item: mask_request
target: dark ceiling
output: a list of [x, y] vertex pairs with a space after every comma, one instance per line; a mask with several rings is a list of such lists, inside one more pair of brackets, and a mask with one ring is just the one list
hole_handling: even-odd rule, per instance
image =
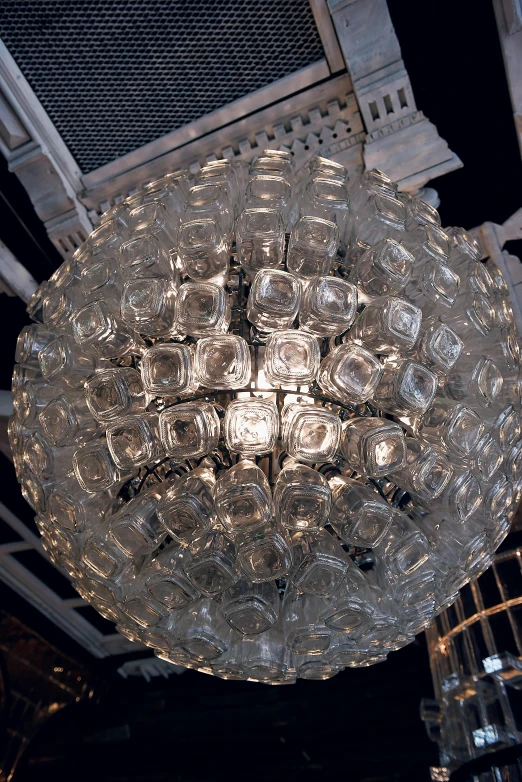
[[[17, 779], [116, 782], [179, 780], [185, 782], [213, 782], [238, 775], [254, 782], [341, 779], [359, 782], [429, 782], [428, 766], [438, 763], [436, 747], [427, 740], [417, 712], [420, 699], [431, 694], [431, 682], [424, 640], [391, 655], [389, 662], [368, 669], [348, 670], [327, 683], [301, 681], [293, 687], [269, 687], [247, 683], [225, 682], [191, 671], [164, 681], [123, 680], [114, 672], [121, 660], [94, 661], [7, 589], [0, 591], [0, 606], [18, 616], [95, 672], [99, 704], [73, 706], [53, 718], [33, 742]], [[486, 1], [425, 0], [421, 3], [387, 0], [418, 104], [464, 163], [464, 167], [432, 183], [440, 193], [443, 224], [472, 227], [486, 220], [504, 222], [520, 205], [521, 164], [492, 6]], [[20, 184], [0, 160], [0, 236], [39, 281], [47, 277], [60, 261]], [[9, 388], [16, 335], [27, 320], [22, 302], [2, 296], [3, 360], [0, 364], [0, 388]], [[20, 489], [4, 468], [4, 493], [6, 505]]]

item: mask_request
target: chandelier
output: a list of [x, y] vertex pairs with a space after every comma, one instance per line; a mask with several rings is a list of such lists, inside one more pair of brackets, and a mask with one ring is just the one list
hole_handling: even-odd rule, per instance
[[27, 310], [35, 322], [23, 329], [18, 340], [13, 380], [14, 410], [8, 429], [17, 474], [51, 560], [70, 574], [76, 590], [127, 638], [147, 644], [161, 659], [226, 678], [282, 684], [301, 679], [328, 679], [346, 667], [370, 666], [409, 642], [458, 597], [458, 589], [487, 569], [507, 532], [522, 488], [522, 448], [520, 417], [519, 345], [503, 276], [463, 228], [442, 229], [437, 211], [374, 169], [349, 182], [344, 166], [316, 156], [298, 180], [290, 152], [266, 149], [251, 165], [225, 160], [209, 162], [193, 178], [186, 172], [165, 176], [108, 210], [83, 246], [37, 290]]

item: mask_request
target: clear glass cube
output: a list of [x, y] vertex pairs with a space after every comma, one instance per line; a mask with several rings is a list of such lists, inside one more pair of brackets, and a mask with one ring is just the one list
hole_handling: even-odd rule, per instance
[[404, 465], [393, 472], [393, 481], [398, 485], [423, 502], [429, 502], [439, 497], [448, 485], [452, 477], [453, 470], [446, 456], [436, 447], [422, 443], [415, 438], [407, 437], [405, 441], [406, 449], [406, 461]]
[[216, 512], [221, 522], [227, 531], [233, 533], [263, 525], [272, 518], [274, 508], [269, 484], [264, 472], [251, 461], [245, 460], [239, 462], [218, 477], [214, 491], [214, 500]]
[[201, 593], [209, 597], [215, 596], [226, 590], [239, 579], [240, 575], [236, 566], [236, 547], [233, 541], [221, 532], [217, 530], [211, 530], [202, 533], [191, 542], [189, 549], [193, 560], [185, 566], [186, 575]]
[[240, 532], [236, 537], [238, 562], [242, 570], [248, 579], [254, 583], [272, 581], [288, 574], [292, 566], [292, 553], [287, 535], [269, 521], [262, 526]]
[[47, 329], [41, 324], [33, 323], [23, 328], [17, 339], [15, 354], [15, 361], [28, 367], [39, 368], [38, 356], [40, 351], [55, 337], [55, 332]]
[[226, 446], [230, 451], [248, 456], [270, 453], [274, 449], [279, 432], [279, 416], [274, 402], [262, 399], [238, 399], [230, 403], [226, 411], [224, 423], [224, 433]]
[[73, 457], [73, 470], [80, 485], [86, 492], [97, 492], [107, 490], [118, 484], [125, 477], [116, 465], [104, 439], [100, 439], [86, 444], [76, 450]]
[[366, 401], [372, 397], [377, 387], [382, 374], [382, 366], [377, 357], [364, 348], [353, 343], [346, 343], [331, 350], [321, 363], [318, 378], [318, 383], [323, 390], [334, 399], [346, 404], [357, 405]]
[[157, 508], [159, 497], [157, 490], [151, 488], [141, 492], [125, 504], [112, 518], [108, 518], [108, 531], [111, 538], [121, 551], [130, 558], [137, 558], [152, 554], [166, 537], [167, 532], [161, 524], [157, 515]]
[[119, 257], [120, 270], [124, 279], [160, 277], [169, 277], [176, 279], [172, 265], [167, 250], [155, 236], [146, 234], [137, 236], [123, 243], [120, 248]]
[[178, 243], [178, 256], [184, 273], [195, 281], [211, 281], [219, 285], [223, 285], [228, 276], [230, 252], [230, 242], [217, 221], [211, 217], [181, 222]]
[[143, 352], [141, 364], [141, 375], [146, 392], [159, 396], [172, 396], [185, 395], [196, 390], [197, 386], [197, 380], [194, 373], [192, 352], [189, 346], [175, 343], [171, 344], [157, 344]]
[[159, 418], [161, 442], [166, 453], [180, 461], [191, 458], [196, 458], [208, 454], [216, 448], [218, 443], [220, 427], [219, 420], [215, 409], [211, 404], [203, 402], [195, 402], [172, 406], [162, 411]]
[[150, 336], [168, 336], [175, 331], [175, 323], [176, 291], [170, 279], [155, 277], [129, 280], [125, 283], [121, 299], [121, 314], [126, 323], [137, 332]]
[[437, 446], [446, 452], [462, 459], [469, 459], [473, 457], [485, 429], [484, 425], [478, 415], [470, 408], [461, 404], [454, 404], [452, 401], [436, 397], [430, 409], [424, 414], [420, 434], [423, 439]]
[[247, 387], [250, 381], [251, 369], [251, 362], [249, 346], [242, 337], [231, 334], [226, 335], [206, 337], [199, 340], [196, 346], [194, 367], [197, 379], [201, 386], [212, 389], [237, 389]]
[[381, 297], [369, 303], [355, 321], [350, 337], [359, 342], [365, 347], [377, 353], [386, 354], [398, 351], [410, 350], [414, 346], [419, 334], [422, 318], [422, 311], [417, 307], [403, 299], [392, 297]]
[[502, 374], [495, 362], [484, 356], [469, 356], [465, 355], [457, 362], [449, 373], [445, 389], [447, 396], [458, 401], [482, 408], [491, 407], [496, 401], [502, 391], [504, 379]]
[[279, 593], [275, 582], [251, 583], [246, 578], [242, 578], [222, 594], [221, 613], [229, 625], [238, 633], [248, 636], [266, 632], [278, 621], [280, 606]]
[[270, 269], [258, 271], [251, 286], [247, 303], [247, 316], [250, 322], [262, 331], [273, 331], [291, 327], [297, 315], [301, 294], [301, 288], [298, 279], [293, 275], [287, 272]]
[[112, 299], [117, 300], [121, 295], [121, 291], [123, 282], [120, 276], [118, 263], [115, 258], [104, 258], [102, 257], [84, 267], [81, 272], [81, 287], [85, 301], [86, 302], [98, 299]]
[[324, 529], [312, 533], [299, 531], [292, 534], [291, 538], [293, 562], [292, 584], [295, 588], [304, 593], [325, 597], [332, 595], [338, 588], [344, 579], [348, 568], [347, 557], [338, 541]]
[[92, 353], [101, 358], [117, 358], [137, 347], [139, 343], [135, 335], [119, 317], [119, 313], [114, 313], [106, 302], [97, 300], [88, 304], [76, 312], [72, 320], [73, 333], [76, 343], [84, 350]]
[[250, 179], [246, 193], [246, 203], [249, 208], [261, 207], [277, 209], [282, 213], [284, 222], [286, 222], [291, 203], [291, 186], [285, 178], [268, 174], [254, 174]]
[[427, 539], [415, 523], [401, 512], [394, 510], [392, 523], [386, 534], [375, 548], [377, 554], [384, 557], [385, 563], [391, 571], [390, 575], [394, 581], [393, 573], [400, 576], [409, 576], [418, 568], [422, 566], [429, 559], [429, 545]]
[[39, 415], [39, 422], [45, 434], [54, 445], [59, 446], [70, 445], [74, 443], [92, 439], [98, 428], [98, 424], [93, 418], [86, 402], [85, 398], [81, 392], [71, 394], [61, 395], [52, 400]]
[[369, 418], [357, 418], [344, 423], [341, 447], [344, 458], [352, 468], [361, 474], [373, 477], [379, 477], [393, 472], [404, 465], [406, 456], [404, 431], [399, 425], [385, 419]]
[[376, 407], [381, 410], [397, 416], [403, 415], [407, 416], [423, 414], [431, 405], [439, 384], [436, 375], [420, 363], [406, 359], [386, 362], [378, 385], [373, 394], [372, 400]]
[[519, 438], [522, 430], [522, 426], [520, 417], [512, 405], [506, 406], [496, 418], [490, 430], [491, 435], [504, 451], [512, 447]]
[[401, 293], [409, 281], [413, 271], [415, 260], [412, 254], [394, 239], [382, 239], [361, 255], [350, 273], [350, 281], [359, 287], [367, 296], [376, 296], [397, 295]]
[[183, 283], [178, 292], [176, 321], [177, 327], [180, 331], [195, 337], [203, 337], [215, 334], [224, 334], [229, 328], [231, 315], [229, 299], [223, 288], [213, 283]]
[[133, 470], [157, 459], [161, 458], [162, 450], [159, 434], [158, 416], [154, 413], [143, 413], [145, 414], [124, 417], [109, 425], [106, 431], [107, 443], [112, 457], [119, 468], [126, 470]]
[[141, 573], [147, 590], [152, 597], [170, 611], [182, 609], [194, 602], [201, 596], [200, 592], [186, 576], [184, 570], [186, 564], [192, 558], [187, 548], [181, 548], [175, 544], [171, 544], [161, 551]]
[[87, 377], [96, 369], [96, 360], [90, 355], [86, 355], [78, 349], [71, 338], [66, 335], [59, 335], [42, 348], [39, 353], [39, 363], [42, 374], [49, 383], [54, 385], [62, 383], [72, 388], [82, 387]]
[[298, 385], [307, 385], [315, 379], [320, 364], [320, 348], [316, 337], [300, 331], [290, 330], [284, 330], [271, 333], [266, 343], [264, 368], [267, 379], [273, 385], [293, 384]]
[[321, 337], [339, 335], [345, 332], [352, 324], [356, 315], [357, 305], [357, 288], [351, 283], [341, 278], [325, 276], [318, 276], [311, 280], [303, 294], [299, 312], [300, 329]]
[[308, 216], [303, 216], [297, 222], [290, 235], [287, 257], [287, 269], [303, 279], [309, 279], [318, 275], [329, 275], [339, 244], [339, 229], [336, 224], [318, 217]]
[[283, 468], [277, 478], [274, 490], [274, 502], [278, 521], [287, 529], [300, 530], [313, 532], [322, 528], [329, 519], [331, 504], [331, 493], [330, 488], [326, 480], [320, 473], [305, 465], [297, 463], [290, 463]]
[[341, 539], [349, 545], [372, 548], [380, 542], [392, 523], [392, 512], [390, 508], [381, 498], [375, 490], [358, 481], [340, 476], [331, 480], [332, 490], [332, 508], [330, 516], [330, 524]]
[[307, 655], [319, 655], [328, 650], [331, 637], [331, 630], [320, 621], [320, 616], [328, 604], [325, 599], [317, 596], [301, 593], [291, 588], [286, 588], [283, 602], [283, 613], [286, 641], [293, 654], [298, 656]]
[[501, 449], [497, 442], [487, 433], [482, 438], [477, 447], [477, 455], [475, 461], [476, 469], [476, 473], [483, 485], [490, 483], [504, 462], [504, 457]]
[[159, 501], [157, 509], [158, 518], [171, 537], [178, 542], [188, 542], [201, 532], [206, 530], [210, 527], [215, 514], [213, 497], [212, 493], [215, 483], [215, 478], [212, 472], [204, 468], [197, 468], [174, 480], [171, 486], [166, 489]]
[[310, 463], [327, 462], [333, 460], [338, 449], [341, 432], [341, 422], [337, 415], [323, 408], [312, 405], [302, 406], [298, 404], [293, 404], [286, 407], [283, 411], [283, 433], [284, 445], [289, 455], [300, 461]]
[[85, 395], [88, 406], [94, 418], [101, 423], [108, 423], [126, 415], [145, 411], [146, 403], [144, 390], [140, 374], [136, 370], [129, 367], [116, 368], [99, 370], [85, 382]]
[[459, 359], [461, 355], [463, 347], [463, 342], [455, 332], [444, 323], [437, 319], [434, 323], [430, 323], [427, 329], [422, 331], [418, 346], [418, 355], [421, 361], [436, 374], [447, 374]]
[[236, 230], [236, 246], [238, 259], [247, 274], [254, 276], [260, 269], [277, 268], [282, 263], [284, 256], [284, 225], [280, 210], [269, 208], [250, 208], [244, 210], [239, 218]]

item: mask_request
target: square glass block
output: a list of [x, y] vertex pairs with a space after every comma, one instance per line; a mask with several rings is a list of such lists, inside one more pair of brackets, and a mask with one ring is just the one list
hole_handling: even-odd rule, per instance
[[197, 534], [209, 528], [214, 516], [214, 505], [212, 493], [215, 482], [214, 474], [209, 470], [204, 468], [196, 468], [187, 474], [175, 479], [173, 483], [163, 494], [158, 503], [157, 514], [162, 525], [177, 542], [188, 542]]
[[106, 432], [108, 446], [112, 457], [119, 468], [132, 470], [160, 458], [162, 451], [158, 429], [158, 415], [153, 413], [145, 413], [141, 415], [127, 416], [109, 425]]
[[303, 294], [299, 312], [300, 328], [304, 331], [323, 337], [339, 335], [345, 332], [352, 324], [356, 315], [357, 307], [357, 289], [355, 285], [341, 278], [326, 276], [319, 276], [311, 280]]
[[284, 258], [284, 227], [281, 214], [277, 209], [261, 208], [244, 209], [238, 221], [236, 232], [236, 243], [238, 259], [247, 274], [254, 275], [262, 269], [279, 267]]
[[111, 542], [105, 537], [93, 535], [85, 542], [81, 557], [82, 564], [104, 579], [109, 579], [119, 575], [124, 568], [129, 562], [128, 558]]
[[437, 390], [438, 382], [436, 375], [420, 363], [407, 359], [385, 363], [382, 376], [373, 396], [374, 405], [381, 410], [398, 415], [416, 415], [424, 413], [430, 406]]
[[184, 283], [179, 289], [177, 303], [176, 325], [179, 331], [195, 337], [202, 337], [217, 334], [226, 333], [230, 324], [231, 313], [228, 297], [223, 288], [213, 283], [196, 283]]
[[99, 370], [85, 382], [85, 395], [88, 406], [94, 418], [101, 423], [108, 423], [131, 413], [145, 412], [146, 403], [144, 389], [140, 374], [133, 368], [122, 367], [113, 369]]
[[501, 448], [495, 440], [494, 441], [488, 432], [481, 439], [477, 447], [477, 454], [475, 462], [477, 474], [482, 483], [489, 483], [499, 470], [504, 460]]
[[101, 358], [118, 358], [133, 348], [136, 344], [133, 333], [119, 317], [119, 313], [112, 312], [107, 302], [98, 300], [88, 304], [76, 312], [72, 320], [73, 335], [76, 342], [81, 348], [91, 352]]
[[181, 223], [178, 244], [178, 257], [183, 271], [192, 279], [196, 281], [213, 281], [219, 284], [223, 284], [228, 276], [230, 249], [229, 240], [215, 218], [208, 217]]
[[168, 336], [174, 329], [176, 297], [176, 290], [170, 279], [156, 277], [152, 278], [141, 278], [127, 281], [124, 286], [121, 299], [121, 315], [128, 325], [137, 332], [150, 336]]
[[284, 444], [289, 455], [300, 461], [312, 463], [333, 461], [338, 449], [341, 432], [341, 422], [336, 414], [320, 407], [312, 405], [302, 406], [298, 404], [290, 404], [283, 412], [283, 432]]
[[320, 358], [320, 348], [317, 338], [301, 331], [291, 330], [272, 332], [267, 341], [265, 353], [265, 374], [269, 382], [273, 385], [289, 384], [306, 385], [314, 381], [319, 368]]
[[166, 537], [167, 532], [159, 523], [156, 511], [158, 496], [150, 493], [142, 492], [125, 505], [109, 522], [109, 533], [111, 538], [122, 552], [130, 558], [134, 558], [149, 555], [155, 550]]
[[250, 532], [239, 533], [237, 537], [237, 550], [238, 562], [246, 577], [254, 583], [268, 582], [287, 575], [292, 568], [292, 553], [286, 534], [276, 528], [274, 524], [269, 523]]
[[343, 435], [341, 443], [341, 450], [350, 467], [361, 474], [373, 477], [379, 477], [389, 474], [402, 467], [405, 463], [406, 455], [404, 431], [399, 425], [385, 419], [369, 418], [360, 418], [346, 422], [343, 427]]
[[157, 344], [143, 352], [141, 364], [141, 375], [145, 389], [148, 393], [160, 396], [176, 396], [194, 391], [197, 387], [197, 382], [193, 369], [193, 358], [191, 349], [187, 345], [177, 344]]
[[249, 385], [251, 373], [251, 361], [248, 343], [240, 336], [228, 334], [227, 335], [206, 337], [199, 340], [196, 347], [195, 358], [195, 372], [199, 385], [207, 388], [224, 390], [244, 388]]
[[465, 471], [455, 476], [451, 484], [448, 485], [447, 492], [447, 498], [449, 506], [457, 521], [465, 521], [471, 517], [473, 513], [477, 510], [483, 501], [481, 487], [479, 482], [475, 476], [469, 471]]
[[177, 610], [182, 609], [194, 602], [199, 598], [201, 594], [187, 578], [182, 571], [170, 570], [167, 572], [161, 571], [148, 579], [146, 585], [147, 590], [156, 601], [164, 606], [169, 610]]
[[509, 405], [498, 415], [490, 431], [491, 435], [500, 446], [504, 450], [508, 449], [513, 446], [520, 436], [521, 432], [521, 420], [517, 412], [512, 405]]
[[303, 216], [298, 221], [291, 232], [287, 256], [287, 269], [302, 278], [309, 279], [317, 275], [328, 275], [339, 246], [339, 230], [336, 224], [318, 217], [308, 216]]
[[322, 597], [327, 597], [333, 594], [339, 587], [346, 575], [348, 568], [347, 556], [343, 550], [339, 541], [325, 530], [318, 530], [312, 533], [308, 532], [294, 532], [291, 538], [294, 570], [292, 576], [292, 585], [301, 592]]
[[76, 450], [73, 457], [73, 467], [75, 475], [81, 487], [88, 492], [94, 492], [103, 491], [110, 488], [120, 481], [120, 473], [114, 462], [111, 454], [104, 439], [88, 443]]
[[39, 422], [47, 438], [56, 446], [68, 445], [83, 440], [90, 439], [96, 430], [97, 425], [90, 415], [89, 410], [85, 411], [85, 417], [81, 415], [80, 406], [85, 407], [84, 399], [76, 399], [64, 394], [53, 399], [39, 415]]
[[514, 498], [514, 489], [513, 484], [505, 475], [501, 475], [487, 492], [484, 497], [484, 506], [486, 518], [490, 518], [495, 520], [500, 518], [509, 512]]
[[369, 296], [399, 295], [407, 284], [412, 274], [415, 261], [414, 256], [400, 244], [393, 239], [383, 239], [363, 253], [356, 263], [350, 274], [350, 281], [357, 285], [365, 293]]
[[479, 442], [484, 432], [485, 428], [480, 418], [473, 410], [462, 404], [454, 404], [452, 401], [436, 397], [431, 407], [424, 415], [420, 433], [422, 438], [459, 458], [468, 459], [473, 458]]
[[226, 530], [232, 533], [262, 525], [270, 520], [274, 511], [274, 507], [269, 483], [263, 471], [255, 464], [247, 459], [237, 463], [220, 475], [214, 488], [214, 501], [216, 513]]
[[377, 357], [364, 348], [353, 343], [346, 343], [333, 349], [321, 363], [318, 378], [318, 383], [323, 390], [334, 399], [346, 404], [359, 405], [372, 397], [382, 375], [382, 366]]
[[274, 402], [261, 399], [237, 399], [230, 403], [226, 411], [224, 423], [225, 441], [227, 447], [230, 451], [248, 456], [270, 453], [274, 449], [279, 433], [279, 415]]
[[331, 490], [325, 478], [318, 472], [307, 466], [297, 463], [291, 463], [283, 468], [277, 478], [274, 490], [274, 502], [278, 521], [287, 529], [315, 531], [322, 528], [328, 520], [331, 506]]
[[279, 593], [275, 582], [268, 582], [253, 584], [243, 577], [222, 595], [221, 613], [229, 625], [241, 635], [256, 635], [267, 631], [278, 621], [280, 605]]
[[463, 347], [463, 342], [457, 334], [443, 322], [436, 320], [427, 330], [422, 333], [419, 343], [418, 353], [423, 363], [435, 372], [446, 373], [455, 365], [461, 355]]
[[439, 497], [448, 485], [452, 476], [453, 470], [446, 456], [435, 446], [424, 444], [412, 437], [407, 437], [405, 441], [406, 447], [406, 462], [403, 467], [393, 472], [393, 481], [399, 486], [423, 501], [428, 502]]
[[240, 576], [235, 564], [236, 556], [236, 547], [232, 540], [218, 530], [210, 530], [203, 533], [194, 539], [188, 548], [192, 556], [192, 561], [185, 565], [185, 572], [190, 580], [202, 594], [211, 597], [222, 593], [238, 580]]
[[142, 235], [125, 242], [121, 245], [119, 256], [119, 262], [122, 275], [125, 279], [140, 277], [172, 277], [173, 271], [168, 254], [157, 238], [152, 235]]
[[392, 523], [392, 512], [389, 506], [382, 500], [375, 490], [357, 481], [342, 476], [332, 482], [332, 510], [330, 516], [330, 522], [334, 530], [346, 544], [374, 548], [382, 539]]
[[114, 258], [104, 258], [102, 257], [82, 268], [80, 284], [86, 302], [105, 297], [119, 297], [121, 294], [122, 281], [120, 277], [117, 262]]
[[414, 346], [419, 334], [422, 318], [422, 312], [419, 308], [403, 299], [392, 297], [381, 297], [370, 302], [355, 321], [351, 337], [369, 349], [382, 354], [393, 353], [397, 351], [409, 350]]
[[301, 288], [299, 280], [293, 275], [287, 272], [273, 269], [267, 269], [258, 271], [251, 286], [247, 303], [247, 316], [250, 322], [262, 331], [272, 331], [289, 328], [297, 316], [301, 295]]
[[166, 454], [180, 461], [191, 458], [197, 458], [207, 454], [216, 449], [218, 443], [220, 427], [217, 413], [211, 404], [203, 402], [195, 402], [176, 405], [161, 411], [159, 421], [161, 441]]
[[126, 598], [121, 605], [121, 609], [129, 618], [133, 620], [142, 627], [153, 627], [167, 615], [167, 610], [158, 604], [150, 595], [141, 594], [132, 597]]
[[[425, 267], [422, 279], [421, 286], [422, 293], [429, 299], [445, 309], [450, 309], [454, 304], [458, 295], [460, 284], [460, 278], [446, 263], [428, 261]], [[409, 287], [406, 294], [409, 295]]]

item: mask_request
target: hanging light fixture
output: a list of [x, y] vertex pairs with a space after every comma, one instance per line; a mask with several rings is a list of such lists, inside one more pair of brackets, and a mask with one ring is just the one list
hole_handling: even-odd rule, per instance
[[164, 177], [106, 212], [86, 243], [35, 294], [28, 309], [35, 323], [23, 329], [18, 341], [13, 382], [15, 413], [8, 427], [17, 473], [51, 559], [68, 571], [78, 592], [127, 637], [152, 647], [160, 658], [226, 678], [291, 684], [297, 677], [326, 680], [344, 668], [372, 665], [408, 643], [454, 600], [464, 584], [484, 571], [507, 533], [522, 484], [519, 347], [504, 280], [490, 260], [483, 264], [477, 243], [462, 229], [442, 230], [436, 209], [402, 192], [382, 172], [370, 171], [348, 183], [346, 169], [331, 160], [314, 157], [298, 183], [290, 153], [268, 149], [250, 166], [225, 160], [208, 163], [192, 180], [186, 172]]

